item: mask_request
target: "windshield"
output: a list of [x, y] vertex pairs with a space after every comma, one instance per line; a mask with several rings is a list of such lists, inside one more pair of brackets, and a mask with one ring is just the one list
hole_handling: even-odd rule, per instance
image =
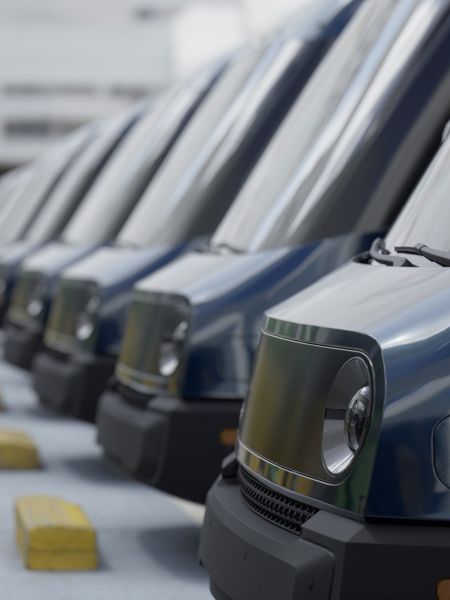
[[92, 127], [92, 136], [87, 147], [77, 158], [53, 191], [48, 200], [27, 232], [26, 238], [34, 242], [42, 243], [50, 239], [59, 233], [64, 225], [68, 221], [87, 191], [94, 178], [129, 127], [138, 115], [137, 108], [130, 112], [109, 121], [97, 124]]
[[[346, 165], [356, 163], [358, 142], [367, 137], [370, 123], [378, 123], [373, 114], [390, 85], [413, 56], [421, 38], [429, 30], [429, 15], [413, 14], [417, 22], [411, 23], [411, 17], [421, 0], [378, 0], [364, 3], [320, 65], [268, 148], [212, 239], [212, 246], [227, 246], [238, 250], [255, 251], [266, 248], [303, 243], [315, 239], [325, 232], [329, 235], [336, 235], [343, 226], [343, 219], [330, 220], [323, 226], [324, 216], [335, 210], [336, 193], [331, 194], [331, 188], [336, 180], [344, 181]], [[372, 229], [378, 226], [383, 213], [375, 214]]]
[[60, 144], [49, 152], [33, 166], [33, 171], [32, 175], [17, 197], [15, 204], [1, 222], [2, 240], [7, 242], [16, 240], [23, 237], [46, 202], [49, 196], [69, 165], [84, 147], [88, 139], [87, 130], [83, 129], [70, 137], [70, 139]]
[[71, 245], [106, 242], [113, 238], [139, 199], [191, 114], [200, 102], [217, 75], [216, 69], [207, 69], [194, 79], [179, 86], [162, 95], [148, 110], [126, 138], [109, 162], [107, 167], [97, 179], [62, 235], [62, 240]]
[[450, 252], [450, 203], [449, 199], [450, 181], [450, 139], [449, 137], [442, 147], [440, 151], [391, 229], [385, 241], [386, 248], [392, 252], [397, 246], [414, 246], [420, 243], [444, 251]]
[[188, 208], [183, 201], [192, 179], [192, 172], [198, 173], [197, 165], [202, 164], [209, 153], [208, 140], [212, 139], [218, 124], [241, 89], [262, 53], [262, 47], [248, 47], [236, 54], [227, 69], [191, 121], [156, 177], [150, 184], [132, 215], [125, 224], [117, 239], [120, 245], [141, 246], [146, 245], [151, 241], [158, 244], [158, 235], [167, 243], [169, 239], [166, 228], [173, 222], [174, 214], [178, 214], [178, 221], [181, 226], [190, 215], [177, 213]]

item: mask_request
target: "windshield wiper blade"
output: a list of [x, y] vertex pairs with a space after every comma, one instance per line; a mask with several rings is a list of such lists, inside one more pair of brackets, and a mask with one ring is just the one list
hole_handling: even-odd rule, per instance
[[225, 252], [233, 254], [242, 254], [243, 252], [242, 250], [228, 243], [224, 242], [221, 242], [217, 244], [211, 244], [209, 248], [211, 251], [217, 253], [217, 254]]
[[370, 250], [356, 257], [356, 262], [366, 262], [369, 260], [373, 260], [379, 263], [387, 266], [404, 267], [414, 267], [416, 266], [406, 258], [390, 254], [390, 253], [386, 248], [384, 242], [381, 238], [376, 238], [371, 245]]
[[414, 246], [396, 246], [395, 250], [400, 253], [411, 254], [422, 256], [433, 262], [445, 267], [450, 267], [450, 253], [448, 252], [432, 248], [422, 243], [419, 243]]

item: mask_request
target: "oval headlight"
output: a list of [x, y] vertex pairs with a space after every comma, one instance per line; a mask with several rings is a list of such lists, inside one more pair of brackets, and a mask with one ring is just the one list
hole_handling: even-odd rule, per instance
[[343, 473], [351, 464], [363, 445], [369, 428], [372, 410], [372, 392], [369, 368], [365, 360], [359, 357], [353, 357], [342, 366], [333, 382], [327, 401], [327, 406], [324, 417], [324, 421], [322, 442], [323, 458], [325, 466], [330, 473], [337, 475]]
[[159, 372], [165, 377], [170, 377], [176, 372], [181, 362], [183, 351], [188, 329], [188, 322], [183, 320], [177, 324], [173, 331], [162, 340], [159, 350]]
[[100, 298], [97, 296], [92, 296], [86, 304], [83, 310], [78, 317], [77, 321], [76, 334], [77, 338], [82, 342], [86, 341], [91, 337], [95, 330], [98, 310], [100, 306]]

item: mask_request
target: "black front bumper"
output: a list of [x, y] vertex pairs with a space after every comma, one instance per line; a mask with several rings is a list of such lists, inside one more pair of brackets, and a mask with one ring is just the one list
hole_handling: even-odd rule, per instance
[[34, 358], [41, 348], [43, 341], [43, 329], [40, 325], [29, 329], [18, 325], [7, 324], [5, 330], [4, 347], [4, 357], [7, 362], [24, 369], [31, 370]]
[[196, 401], [158, 397], [149, 400], [146, 407], [132, 404], [118, 393], [110, 391], [103, 394], [97, 416], [98, 440], [108, 458], [134, 477], [171, 494], [198, 502], [204, 502], [209, 488], [219, 472], [221, 461], [230, 451], [230, 446], [225, 443], [224, 434], [234, 431], [237, 426], [241, 403], [210, 400]]
[[94, 422], [96, 416], [98, 401], [114, 371], [116, 360], [112, 357], [103, 357], [89, 354], [69, 355], [60, 355], [44, 351], [37, 354], [33, 365], [34, 385], [40, 400], [43, 404], [56, 411], [89, 422]]
[[363, 523], [320, 510], [303, 525], [301, 536], [285, 531], [260, 517], [244, 502], [236, 479], [219, 478], [209, 493], [200, 546], [200, 558], [210, 577], [211, 590], [216, 600], [343, 600], [435, 600], [438, 582], [450, 578], [450, 526]]

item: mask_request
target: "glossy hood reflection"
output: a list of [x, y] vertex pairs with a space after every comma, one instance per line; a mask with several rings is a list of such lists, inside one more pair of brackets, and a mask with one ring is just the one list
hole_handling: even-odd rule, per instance
[[154, 324], [164, 306], [169, 307], [174, 298], [183, 298], [190, 306], [190, 328], [185, 350], [187, 363], [175, 382], [172, 377], [170, 390], [187, 397], [243, 398], [246, 394], [265, 309], [296, 291], [312, 283], [369, 244], [367, 236], [349, 235], [325, 240], [297, 248], [282, 248], [254, 253], [210, 252], [190, 252], [136, 285], [128, 323], [133, 325], [139, 313], [141, 325], [139, 333], [134, 327], [127, 328], [118, 368], [119, 374], [125, 369], [141, 372], [134, 375], [147, 381], [150, 389], [165, 392], [158, 373], [154, 371], [155, 359], [152, 355], [159, 347], [159, 329]]

